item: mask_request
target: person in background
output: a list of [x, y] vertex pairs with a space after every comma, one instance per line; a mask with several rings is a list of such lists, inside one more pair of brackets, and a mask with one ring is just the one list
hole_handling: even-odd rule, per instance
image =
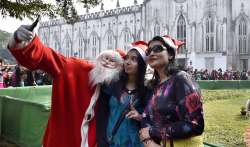
[[3, 65], [3, 59], [0, 58], [0, 88], [4, 88], [4, 83], [3, 72], [4, 68]]
[[14, 69], [14, 73], [13, 71], [11, 78], [12, 79], [11, 84], [12, 87], [20, 87], [21, 85], [21, 76], [22, 72], [21, 74], [21, 69], [19, 64], [17, 64]]
[[25, 80], [24, 81], [24, 85], [27, 86], [36, 86], [37, 85], [35, 81], [34, 72], [30, 70], [26, 70], [26, 76], [27, 76]]
[[5, 88], [9, 87], [11, 84], [11, 78], [10, 74], [11, 68], [10, 66], [6, 66], [5, 70], [3, 72], [3, 76], [4, 84]]

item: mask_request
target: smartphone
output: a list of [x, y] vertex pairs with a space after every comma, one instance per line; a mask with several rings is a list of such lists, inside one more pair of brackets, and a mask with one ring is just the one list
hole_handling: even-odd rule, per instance
[[37, 18], [32, 24], [28, 30], [31, 31], [35, 30], [34, 29], [37, 25], [40, 20], [41, 16], [39, 15]]

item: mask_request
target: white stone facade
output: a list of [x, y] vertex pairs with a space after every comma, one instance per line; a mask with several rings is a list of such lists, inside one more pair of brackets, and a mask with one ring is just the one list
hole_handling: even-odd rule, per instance
[[93, 59], [101, 51], [108, 49], [112, 49], [119, 48], [127, 50], [130, 43], [137, 40], [149, 40], [156, 35], [169, 35], [179, 39], [185, 41], [186, 45], [178, 51], [177, 60], [183, 64], [189, 64], [191, 61], [194, 68], [203, 69], [215, 69], [222, 68], [222, 70], [230, 69], [237, 70], [250, 70], [250, 1], [248, 0], [146, 0], [141, 4], [136, 4], [135, 0], [135, 5], [127, 7], [119, 7], [109, 10], [103, 10], [94, 13], [90, 13], [80, 16], [81, 20], [73, 25], [66, 24], [63, 20], [53, 20], [41, 23], [39, 30], [39, 35], [45, 44], [67, 56], [77, 56], [81, 58]]

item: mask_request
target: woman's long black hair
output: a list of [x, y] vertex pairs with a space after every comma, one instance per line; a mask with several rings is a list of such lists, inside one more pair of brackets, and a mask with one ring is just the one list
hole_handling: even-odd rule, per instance
[[[138, 51], [134, 49], [129, 50], [131, 51], [134, 50], [137, 56], [137, 60], [138, 66], [136, 78], [136, 88], [138, 96], [143, 98], [145, 93], [145, 88], [144, 83], [145, 79], [146, 67], [147, 67], [145, 62], [144, 61], [142, 57]], [[122, 89], [126, 89], [126, 84], [128, 81], [128, 75], [125, 71], [124, 69], [123, 69], [120, 80], [120, 82], [122, 86], [120, 90], [117, 91], [123, 92], [122, 91]], [[121, 94], [120, 92], [119, 96], [120, 98]]]
[[[176, 66], [175, 57], [175, 49], [170, 46], [164, 41], [162, 37], [158, 36], [156, 36], [151, 40], [150, 40], [148, 44], [149, 44], [153, 41], [160, 41], [163, 45], [164, 46], [167, 48], [167, 52], [171, 57], [172, 55], [172, 59], [169, 59], [169, 63], [166, 65], [165, 69], [165, 73], [168, 77], [169, 76], [176, 74], [179, 70], [177, 64]], [[154, 72], [154, 73], [151, 81], [149, 85], [150, 88], [151, 86], [151, 88], [156, 86], [160, 81], [160, 79], [159, 75], [155, 69]]]

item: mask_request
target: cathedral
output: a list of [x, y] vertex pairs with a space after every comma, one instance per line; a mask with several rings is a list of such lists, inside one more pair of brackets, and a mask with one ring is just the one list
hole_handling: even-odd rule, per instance
[[138, 40], [143, 40], [148, 41], [157, 35], [169, 35], [177, 39], [184, 41], [185, 45], [180, 48], [177, 52], [177, 63], [184, 66], [191, 66], [195, 69], [208, 69], [208, 70], [221, 68], [223, 70], [250, 70], [250, 8], [250, 0], [143, 0], [142, 4], [135, 0], [133, 5], [125, 7], [120, 6], [119, 0], [116, 0], [116, 8], [108, 10], [104, 10], [102, 2], [99, 12], [89, 13], [86, 9], [86, 14], [80, 16], [80, 21], [73, 24], [67, 24], [63, 19], [53, 20], [41, 23], [38, 32], [38, 34], [43, 43], [57, 51], [68, 57], [73, 56], [92, 60], [103, 50], [120, 48], [128, 51], [131, 42]]

